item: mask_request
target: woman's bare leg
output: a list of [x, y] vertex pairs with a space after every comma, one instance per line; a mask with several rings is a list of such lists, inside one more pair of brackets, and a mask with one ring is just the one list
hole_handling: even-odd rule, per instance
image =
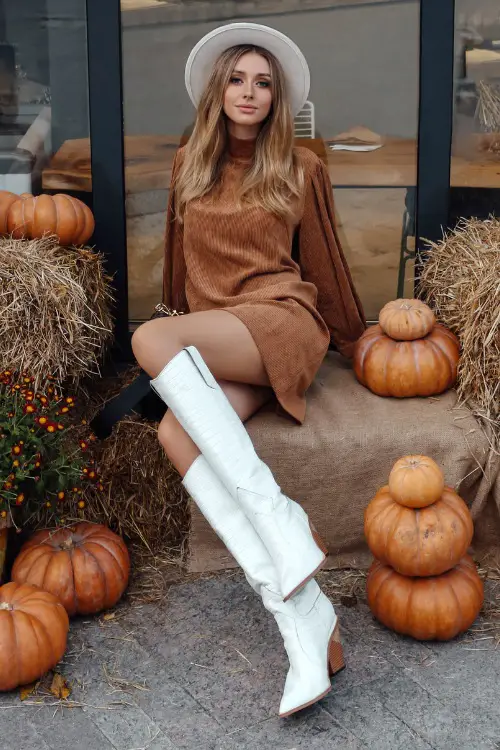
[[135, 331], [132, 337], [132, 348], [139, 365], [154, 379], [167, 363], [186, 346], [196, 347], [216, 379], [238, 382], [262, 386], [269, 386], [269, 380], [259, 351], [248, 329], [235, 315], [223, 310], [213, 310], [166, 318], [159, 318], [146, 322]]
[[[160, 318], [147, 322], [135, 331], [132, 338], [132, 347], [138, 363], [152, 378], [156, 377], [166, 364], [186, 346], [192, 345], [197, 348], [242, 421], [246, 420], [271, 398], [272, 392], [269, 386], [269, 380], [256, 344], [245, 325], [235, 316], [225, 311], [208, 311], [169, 318]], [[200, 452], [197, 447], [178, 422], [169, 409], [159, 425], [158, 437], [167, 455], [182, 477]]]

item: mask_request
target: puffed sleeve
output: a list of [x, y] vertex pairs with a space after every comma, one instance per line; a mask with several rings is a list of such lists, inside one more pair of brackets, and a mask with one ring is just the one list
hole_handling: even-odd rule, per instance
[[306, 171], [306, 189], [303, 214], [297, 231], [298, 237], [299, 261], [303, 280], [314, 283], [318, 291], [317, 309], [329, 328], [332, 343], [345, 357], [352, 357], [354, 344], [366, 328], [364, 311], [352, 279], [339, 239], [336, 227], [332, 188], [327, 168], [318, 158], [311, 170]]
[[179, 149], [174, 156], [167, 211], [163, 274], [163, 304], [180, 312], [189, 312], [185, 293], [186, 279], [186, 269], [183, 245], [183, 226], [176, 217], [175, 194], [175, 181], [178, 174], [183, 152]]

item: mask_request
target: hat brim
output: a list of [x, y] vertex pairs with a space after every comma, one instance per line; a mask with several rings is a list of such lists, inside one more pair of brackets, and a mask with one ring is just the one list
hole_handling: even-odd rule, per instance
[[192, 103], [197, 107], [208, 82], [209, 77], [218, 58], [224, 51], [233, 46], [249, 44], [261, 47], [275, 56], [283, 68], [293, 117], [302, 109], [308, 97], [310, 85], [310, 72], [305, 57], [295, 43], [285, 35], [270, 27], [247, 22], [229, 24], [215, 29], [207, 34], [195, 45], [188, 58], [185, 70], [185, 84]]

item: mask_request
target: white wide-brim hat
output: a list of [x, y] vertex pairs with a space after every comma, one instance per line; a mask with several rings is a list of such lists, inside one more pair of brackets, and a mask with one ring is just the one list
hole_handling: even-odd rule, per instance
[[197, 107], [217, 59], [228, 48], [238, 45], [255, 45], [267, 50], [275, 56], [283, 68], [292, 112], [294, 116], [301, 110], [308, 97], [310, 85], [310, 74], [306, 59], [295, 43], [284, 34], [270, 27], [248, 22], [230, 23], [219, 27], [205, 35], [193, 48], [187, 60], [185, 72], [185, 84], [192, 102]]

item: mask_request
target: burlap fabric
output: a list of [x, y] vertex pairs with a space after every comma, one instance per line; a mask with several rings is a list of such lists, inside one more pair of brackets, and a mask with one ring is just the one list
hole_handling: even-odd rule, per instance
[[[305, 423], [300, 427], [276, 414], [272, 406], [264, 408], [246, 423], [259, 455], [270, 467], [285, 493], [302, 504], [329, 547], [328, 567], [333, 568], [347, 567], [366, 568], [372, 558], [364, 540], [363, 525], [364, 509], [379, 487], [386, 484], [392, 466], [397, 459], [406, 454], [423, 454], [434, 458], [443, 469], [447, 484], [455, 488], [469, 505], [475, 524], [474, 555], [487, 565], [498, 565], [500, 545], [500, 462], [483, 429], [467, 408], [456, 408], [456, 394], [452, 390], [438, 397], [398, 400], [377, 397], [356, 381], [350, 363], [337, 354], [329, 352], [307, 394], [307, 414]], [[188, 570], [195, 572], [218, 570], [237, 565], [192, 502]]]

